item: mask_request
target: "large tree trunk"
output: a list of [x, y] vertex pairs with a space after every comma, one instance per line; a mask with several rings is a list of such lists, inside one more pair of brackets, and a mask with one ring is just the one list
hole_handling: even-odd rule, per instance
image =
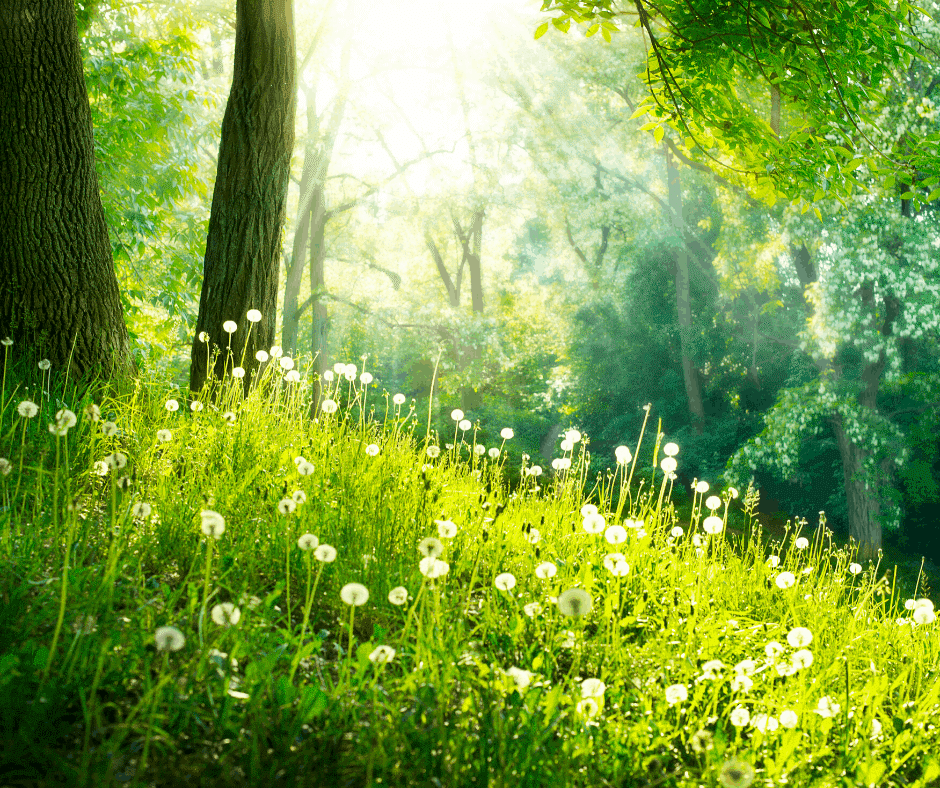
[[[246, 387], [257, 367], [256, 350], [269, 348], [274, 341], [281, 236], [294, 137], [295, 83], [295, 52], [292, 0], [238, 0], [233, 82], [222, 125], [218, 166], [209, 225], [199, 314], [192, 349], [190, 390], [199, 391], [209, 376], [220, 378], [236, 365], [246, 368]], [[198, 337], [205, 331], [212, 348], [220, 351], [212, 369], [207, 369], [206, 347]], [[248, 331], [247, 313], [251, 309], [260, 310], [263, 319]], [[234, 321], [239, 329], [230, 337], [223, 329], [224, 321]]]
[[841, 415], [835, 414], [829, 420], [838, 444], [844, 472], [844, 485], [847, 502], [847, 511], [850, 535], [859, 545], [858, 558], [864, 561], [877, 557], [877, 553], [882, 544], [882, 532], [880, 516], [879, 490], [877, 486], [866, 482], [866, 475], [863, 465], [867, 455], [864, 449], [852, 441], [845, 429]]
[[70, 365], [73, 373], [97, 372], [105, 376], [133, 369], [95, 167], [92, 123], [83, 74], [73, 0], [1, 0], [0, 5], [0, 338], [11, 337], [18, 357], [48, 358], [59, 371]]
[[668, 187], [668, 201], [673, 222], [679, 238], [676, 248], [676, 275], [675, 282], [678, 322], [680, 331], [681, 360], [689, 410], [697, 431], [701, 432], [703, 428], [704, 411], [699, 376], [689, 348], [692, 325], [688, 252], [684, 241], [685, 231], [680, 176], [669, 149], [665, 147]]

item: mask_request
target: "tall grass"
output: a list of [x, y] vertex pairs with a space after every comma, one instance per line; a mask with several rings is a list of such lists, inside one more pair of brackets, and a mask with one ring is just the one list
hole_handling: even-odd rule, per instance
[[681, 462], [681, 447], [665, 446], [649, 422], [633, 447], [618, 450], [616, 472], [590, 479], [585, 437], [570, 433], [552, 472], [526, 465], [522, 485], [510, 493], [504, 482], [505, 445], [476, 448], [473, 427], [455, 418], [454, 432], [437, 438], [424, 418], [350, 368], [339, 366], [311, 403], [309, 385], [275, 356], [243, 397], [243, 380], [227, 380], [196, 398], [144, 380], [55, 391], [55, 369], [28, 390], [29, 373], [7, 376], [0, 397], [0, 720], [0, 785], [614, 786], [928, 786], [940, 779], [938, 631], [929, 599], [905, 599], [876, 565], [861, 567], [845, 549], [833, 550], [825, 526], [765, 545], [757, 528], [741, 546], [725, 538], [729, 521], [752, 521], [756, 492], [698, 488], [690, 519], [680, 522], [671, 501], [670, 461]]

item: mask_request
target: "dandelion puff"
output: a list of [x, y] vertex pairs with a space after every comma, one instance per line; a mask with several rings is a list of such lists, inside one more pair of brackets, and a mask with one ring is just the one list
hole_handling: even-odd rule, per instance
[[795, 540], [794, 545], [796, 548], [801, 550], [806, 549], [809, 545], [809, 540], [805, 537], [800, 537]]
[[528, 617], [533, 618], [538, 615], [540, 615], [543, 611], [542, 605], [537, 602], [530, 602], [523, 606], [523, 611]]
[[719, 781], [724, 788], [748, 788], [753, 782], [755, 774], [753, 767], [745, 761], [734, 758], [723, 763], [719, 773]]
[[593, 602], [591, 595], [585, 590], [580, 588], [570, 588], [560, 594], [557, 603], [560, 612], [564, 615], [570, 617], [580, 617], [586, 615], [591, 611]]
[[400, 393], [396, 393], [393, 397], [393, 405], [399, 406], [405, 403], [406, 399], [404, 395]]
[[581, 440], [582, 436], [581, 432], [575, 429], [572, 429], [565, 432], [565, 439], [572, 444], [576, 444]]
[[428, 457], [432, 459], [437, 458], [440, 454], [440, 448], [435, 445], [429, 445], [426, 449], [426, 453]]
[[684, 533], [682, 526], [676, 525], [670, 531], [670, 535], [674, 538], [680, 538]]
[[278, 361], [279, 365], [283, 370], [287, 371], [292, 370], [294, 366], [294, 362], [292, 358], [288, 356], [283, 356]]
[[503, 591], [510, 591], [516, 584], [516, 578], [510, 573], [502, 573], [497, 575], [494, 581], [496, 588]]
[[158, 441], [163, 442], [168, 442], [172, 440], [172, 432], [168, 429], [159, 429], [156, 434]]
[[385, 645], [380, 645], [373, 650], [369, 656], [369, 660], [376, 665], [383, 665], [389, 662], [394, 658], [396, 651], [393, 647]]
[[585, 532], [592, 534], [597, 534], [602, 532], [605, 530], [606, 524], [605, 518], [601, 515], [597, 513], [593, 513], [583, 517], [582, 525]]
[[190, 404], [190, 408], [192, 412], [201, 412], [204, 406], [202, 402], [197, 400], [193, 400]]
[[438, 529], [438, 533], [441, 538], [451, 539], [455, 537], [457, 533], [457, 526], [451, 520], [435, 520]]
[[380, 452], [380, 448], [377, 444], [373, 443], [366, 447], [365, 451], [367, 455], [372, 456], [377, 456]]
[[551, 562], [543, 562], [536, 566], [535, 571], [536, 576], [540, 579], [549, 579], [553, 577], [557, 574], [557, 568], [555, 564]]
[[501, 430], [500, 435], [504, 440], [511, 440], [514, 436], [514, 432], [512, 428], [508, 428], [508, 427]]
[[856, 575], [862, 572], [862, 566], [859, 564], [854, 562], [849, 564], [848, 569], [851, 574]]
[[665, 457], [660, 463], [661, 468], [665, 474], [670, 474], [676, 470], [677, 466], [677, 461], [672, 457]]
[[813, 639], [812, 631], [805, 627], [794, 627], [789, 632], [787, 636], [787, 640], [791, 647], [796, 648], [802, 648], [809, 645]]
[[166, 401], [165, 406], [166, 410], [170, 412], [174, 412], [178, 411], [180, 406], [178, 400], [170, 398]]
[[576, 704], [576, 712], [581, 716], [591, 719], [598, 715], [600, 710], [600, 706], [595, 698], [584, 698]]
[[580, 512], [582, 518], [598, 514], [598, 509], [596, 505], [590, 503], [586, 503], [581, 507]]
[[795, 577], [791, 572], [786, 571], [779, 573], [775, 581], [775, 582], [778, 587], [782, 589], [786, 589], [792, 587], [795, 582]]
[[226, 423], [230, 424], [234, 424], [237, 418], [236, 414], [231, 411], [223, 413], [222, 418]]
[[246, 373], [244, 368], [240, 366], [235, 366], [232, 370], [231, 374], [233, 378], [238, 379], [243, 379]]
[[686, 686], [682, 684], [675, 684], [666, 688], [665, 693], [665, 698], [670, 705], [685, 701], [688, 696], [688, 692]]
[[664, 454], [670, 457], [674, 457], [675, 455], [679, 453], [679, 447], [675, 442], [670, 442], [665, 444], [663, 448]]
[[490, 458], [496, 460], [500, 455], [500, 449], [497, 447], [491, 447], [487, 453]]
[[304, 533], [298, 540], [298, 547], [303, 551], [308, 551], [316, 549], [318, 547], [319, 543], [318, 537], [310, 533]]
[[230, 334], [234, 333], [237, 329], [237, 325], [234, 321], [228, 320], [223, 322], [222, 328], [226, 333]]
[[324, 563], [329, 563], [335, 560], [337, 553], [335, 548], [327, 544], [321, 544], [314, 550], [314, 557], [318, 560]]
[[118, 429], [117, 424], [113, 421], [103, 421], [100, 428], [103, 435], [107, 437], [113, 437], [118, 433]]
[[209, 336], [207, 332], [201, 330], [197, 336], [199, 342], [204, 343], [204, 344], [209, 342]]
[[110, 469], [123, 469], [127, 464], [127, 456], [120, 452], [115, 452], [104, 457], [104, 461]]
[[543, 469], [538, 465], [534, 465], [527, 469], [526, 473], [535, 477], [542, 475]]
[[342, 601], [351, 606], [361, 606], [369, 599], [369, 591], [364, 585], [357, 583], [348, 583], [342, 587], [340, 594]]
[[214, 622], [220, 626], [233, 626], [237, 624], [240, 619], [241, 615], [239, 608], [230, 602], [226, 602], [215, 605], [212, 609], [211, 616]]
[[109, 470], [109, 466], [104, 460], [99, 460], [94, 463], [93, 467], [93, 471], [96, 475], [101, 476], [106, 476]]
[[568, 452], [572, 450], [574, 444], [566, 439], [561, 442], [560, 447], [563, 452]]
[[697, 482], [695, 489], [697, 493], [702, 494], [706, 493], [709, 489], [709, 485], [706, 481], [702, 480]]
[[779, 564], [779, 557], [775, 555], [770, 555], [767, 560], [767, 564], [772, 568], [776, 568]]
[[39, 413], [39, 408], [33, 401], [25, 400], [20, 402], [17, 408], [17, 411], [20, 416], [27, 419], [35, 417]]
[[536, 674], [532, 672], [513, 666], [509, 668], [505, 671], [505, 675], [512, 679], [517, 690], [521, 692], [528, 688]]
[[533, 527], [526, 535], [526, 540], [531, 544], [537, 544], [541, 539], [541, 535], [539, 530]]
[[724, 526], [722, 518], [714, 515], [705, 518], [703, 522], [703, 530], [707, 533], [713, 535], [719, 534], [723, 529]]
[[581, 683], [581, 692], [582, 698], [598, 698], [603, 696], [606, 690], [606, 684], [598, 678], [586, 678]]
[[9, 337], [3, 338], [5, 339], [0, 340], [0, 344], [1, 344], [6, 347], [10, 347], [14, 344], [13, 340]]
[[744, 707], [737, 707], [731, 712], [730, 719], [731, 723], [736, 727], [745, 727], [749, 722], [751, 717], [748, 709]]
[[334, 400], [330, 399], [325, 399], [321, 405], [322, 411], [327, 414], [331, 414], [335, 413], [338, 408], [337, 404]]
[[256, 352], [255, 355], [256, 360], [260, 363], [266, 363], [269, 359], [269, 355], [267, 351], [261, 349]]
[[462, 419], [458, 424], [458, 428], [462, 431], [467, 431], [472, 427], [472, 423], [467, 419]]
[[779, 719], [780, 725], [786, 728], [794, 728], [798, 723], [798, 715], [792, 710], [786, 709], [780, 712]]
[[388, 594], [388, 599], [391, 604], [398, 606], [404, 605], [407, 601], [408, 595], [407, 589], [401, 585], [390, 590]]
[[49, 432], [59, 437], [67, 435], [69, 428], [64, 425], [54, 424], [56, 423], [49, 423], [48, 428]]
[[131, 511], [134, 517], [145, 518], [149, 517], [152, 512], [152, 508], [150, 504], [145, 502], [138, 502], [133, 505]]
[[368, 385], [372, 383], [374, 379], [373, 374], [366, 372], [362, 372], [359, 377], [360, 383], [363, 385]]
[[460, 422], [464, 417], [464, 412], [459, 409], [454, 409], [451, 413], [451, 418], [456, 422]]
[[605, 530], [605, 539], [611, 544], [620, 544], [626, 541], [628, 535], [626, 530], [623, 526], [617, 525], [612, 525]]
[[182, 632], [178, 628], [171, 626], [164, 626], [158, 628], [155, 633], [156, 648], [160, 651], [179, 651], [185, 644], [185, 638]]
[[632, 461], [632, 454], [629, 448], [625, 446], [618, 446], [615, 450], [615, 459], [618, 464], [625, 465]]
[[280, 358], [283, 354], [283, 349], [279, 346], [275, 345], [270, 348], [270, 357], [275, 359]]
[[630, 567], [622, 553], [609, 553], [604, 560], [604, 565], [614, 576], [619, 577], [626, 576], [629, 572]]
[[246, 314], [247, 320], [252, 323], [258, 323], [262, 318], [262, 314], [259, 310], [255, 309], [249, 309]]
[[283, 515], [286, 515], [294, 512], [296, 508], [296, 502], [291, 498], [285, 498], [280, 500], [277, 506], [279, 513]]
[[40, 370], [45, 371], [49, 370], [51, 366], [51, 363], [49, 359], [44, 359], [38, 362], [38, 366]]
[[425, 576], [431, 579], [445, 575], [449, 570], [449, 563], [438, 559], [435, 556], [429, 555], [420, 560], [419, 565], [419, 571]]
[[92, 421], [96, 422], [101, 420], [101, 414], [99, 406], [94, 403], [89, 403], [84, 409], [84, 416]]
[[773, 659], [781, 654], [785, 649], [778, 641], [769, 641], [764, 648], [766, 654], [769, 659]]
[[297, 383], [301, 380], [300, 374], [298, 370], [295, 369], [288, 372], [284, 377], [284, 381], [291, 383]]
[[753, 681], [748, 676], [741, 674], [736, 674], [731, 683], [731, 689], [735, 692], [747, 692], [753, 687]]
[[803, 669], [813, 664], [813, 656], [811, 651], [807, 649], [801, 649], [791, 654], [791, 663], [794, 669], [797, 670]]
[[432, 537], [426, 537], [419, 542], [418, 549], [422, 555], [435, 558], [443, 553], [444, 546], [442, 542], [436, 538]]
[[201, 510], [201, 530], [207, 536], [219, 539], [225, 530], [225, 523], [222, 515], [212, 510]]
[[291, 495], [292, 499], [297, 506], [301, 505], [306, 502], [307, 498], [306, 493], [301, 490], [297, 490]]
[[706, 499], [705, 506], [712, 511], [717, 510], [721, 505], [721, 500], [718, 496], [712, 495]]

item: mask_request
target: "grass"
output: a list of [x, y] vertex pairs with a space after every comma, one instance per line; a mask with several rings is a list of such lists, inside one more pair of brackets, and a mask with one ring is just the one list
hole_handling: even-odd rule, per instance
[[[571, 468], [531, 475], [511, 493], [503, 481], [507, 452], [476, 454], [472, 428], [436, 437], [425, 419], [371, 386], [338, 375], [323, 391], [338, 407], [309, 402], [306, 383], [282, 381], [283, 368], [271, 362], [245, 399], [232, 380], [194, 400], [148, 380], [51, 391], [49, 371], [29, 390], [29, 374], [5, 376], [0, 401], [0, 589], [0, 786], [286, 785], [297, 786], [929, 786], [939, 779], [940, 639], [930, 600], [913, 601], [874, 564], [861, 568], [824, 527], [765, 544], [753, 521], [756, 491], [696, 493], [689, 518], [679, 520], [661, 464], [667, 449], [646, 422], [627, 462], [590, 479], [584, 437], [563, 454]], [[36, 402], [36, 416], [18, 415], [23, 400]], [[747, 529], [746, 541], [727, 537], [730, 526]]]

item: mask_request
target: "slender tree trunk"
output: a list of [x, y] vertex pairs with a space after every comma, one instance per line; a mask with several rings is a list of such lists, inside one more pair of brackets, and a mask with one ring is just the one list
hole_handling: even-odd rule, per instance
[[473, 313], [481, 314], [484, 310], [484, 306], [481, 263], [481, 252], [482, 230], [484, 215], [484, 210], [480, 208], [474, 211], [471, 228], [471, 242], [467, 257], [471, 289], [471, 304]]
[[[314, 356], [314, 370], [321, 378], [329, 364], [329, 351], [328, 344], [330, 324], [329, 314], [325, 300], [326, 291], [325, 278], [325, 222], [321, 219], [315, 222], [315, 232], [311, 239], [310, 258], [310, 283], [312, 307], [311, 345]], [[324, 214], [321, 206], [319, 214]]]
[[[192, 350], [190, 390], [199, 391], [209, 376], [220, 378], [236, 365], [246, 368], [245, 386], [258, 366], [255, 356], [257, 350], [270, 348], [274, 340], [279, 261], [294, 132], [295, 91], [294, 86], [295, 51], [292, 0], [238, 0], [233, 82], [222, 125], [219, 159], [209, 224], [199, 315]], [[204, 331], [212, 348], [220, 351], [212, 369], [207, 369], [205, 345], [199, 339]], [[263, 318], [248, 331], [247, 311], [258, 309]], [[231, 336], [222, 329], [224, 321], [234, 321], [239, 328]]]
[[133, 367], [95, 168], [92, 124], [82, 67], [73, 0], [1, 0], [0, 5], [0, 338], [12, 337], [17, 357], [48, 358], [58, 371], [70, 366], [73, 374], [98, 373], [105, 376], [132, 371]]
[[845, 429], [841, 415], [835, 414], [829, 420], [838, 444], [843, 466], [845, 491], [850, 535], [859, 545], [858, 557], [864, 561], [877, 557], [877, 553], [882, 545], [882, 531], [880, 517], [880, 504], [877, 486], [866, 483], [866, 475], [863, 465], [867, 455], [863, 448], [851, 440]]
[[689, 409], [698, 433], [703, 429], [704, 412], [698, 371], [691, 356], [689, 347], [692, 322], [688, 252], [684, 242], [685, 232], [680, 174], [669, 149], [665, 147], [668, 185], [668, 200], [673, 222], [679, 237], [679, 241], [676, 247], [676, 272], [675, 285], [678, 321], [679, 325], [682, 368]]

